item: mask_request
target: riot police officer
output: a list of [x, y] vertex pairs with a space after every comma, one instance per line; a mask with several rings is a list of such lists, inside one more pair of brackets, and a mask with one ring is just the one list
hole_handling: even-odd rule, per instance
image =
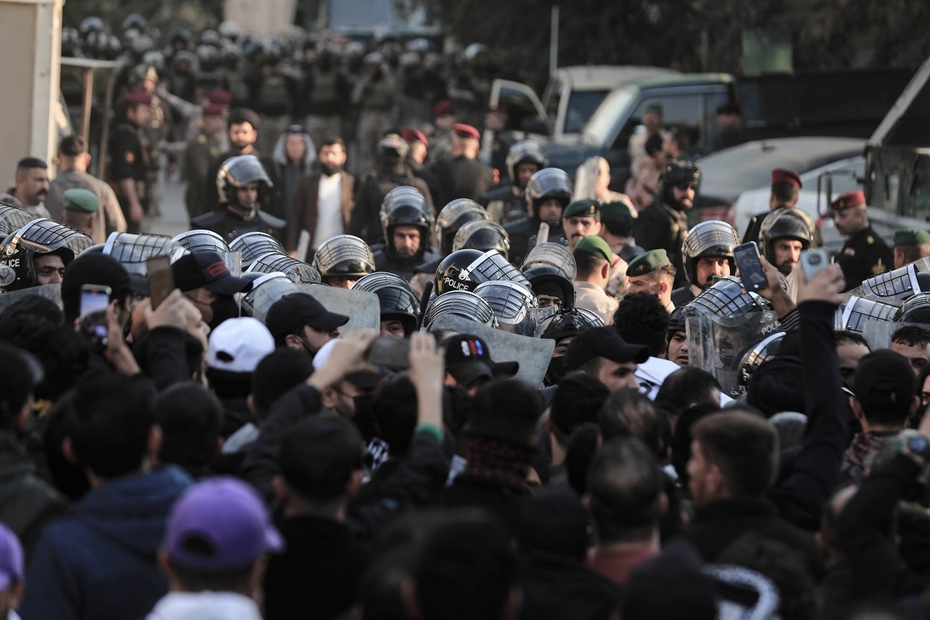
[[313, 258], [312, 266], [319, 271], [323, 283], [331, 287], [352, 289], [357, 280], [376, 271], [374, 257], [368, 245], [360, 238], [350, 235], [337, 235], [322, 243]]
[[671, 300], [675, 307], [681, 307], [688, 303], [712, 284], [714, 276], [728, 276], [736, 273], [733, 249], [740, 244], [738, 235], [735, 229], [725, 222], [718, 220], [711, 220], [697, 224], [688, 232], [682, 245], [682, 259], [685, 277], [688, 284], [672, 291]]
[[191, 228], [211, 230], [230, 242], [247, 232], [264, 232], [272, 235], [281, 240], [287, 222], [263, 212], [260, 205], [263, 197], [271, 189], [271, 182], [260, 162], [254, 155], [240, 155], [229, 159], [221, 166], [216, 178], [216, 182], [221, 208], [197, 217], [191, 220]]
[[634, 230], [636, 241], [646, 250], [665, 249], [677, 273], [675, 285], [682, 286], [685, 282], [682, 266], [681, 251], [683, 238], [688, 228], [688, 218], [687, 211], [691, 209], [700, 180], [700, 170], [695, 164], [679, 160], [674, 160], [665, 165], [661, 175], [656, 200], [639, 214]]
[[438, 259], [440, 255], [429, 247], [429, 236], [433, 221], [431, 210], [424, 196], [415, 188], [403, 186], [391, 190], [385, 197], [381, 207], [381, 226], [385, 241], [383, 245], [373, 251], [377, 271], [391, 272], [409, 282], [414, 274], [414, 267], [422, 263]]
[[572, 196], [572, 184], [567, 174], [562, 169], [548, 168], [535, 173], [527, 183], [526, 194], [529, 211], [529, 216], [504, 226], [511, 240], [510, 258], [515, 264], [519, 264], [536, 243], [535, 239], [541, 224], [545, 222], [549, 227], [548, 240], [568, 244], [562, 229], [562, 215]]
[[801, 252], [810, 248], [813, 241], [813, 233], [808, 223], [809, 217], [802, 216], [799, 210], [792, 208], [774, 210], [763, 221], [760, 228], [760, 236], [762, 243], [762, 253], [768, 261], [778, 269], [784, 276], [789, 276], [799, 261]]
[[380, 328], [382, 336], [402, 339], [417, 330], [419, 316], [419, 301], [411, 286], [404, 280], [395, 274], [378, 271], [365, 276], [356, 282], [353, 290], [367, 291], [376, 294], [379, 299], [381, 324]]
[[487, 205], [487, 209], [491, 219], [503, 225], [520, 219], [527, 216], [527, 208], [525, 196], [525, 189], [530, 178], [537, 172], [546, 167], [547, 161], [538, 142], [531, 140], [523, 140], [515, 144], [509, 149], [505, 162], [506, 169], [509, 180], [509, 184], [494, 189], [486, 193], [483, 199]]
[[17, 231], [6, 238], [0, 248], [0, 264], [10, 267], [16, 272], [16, 279], [11, 283], [3, 287], [7, 292], [40, 285], [61, 283], [65, 269], [77, 255], [94, 245], [93, 239], [84, 233], [46, 218], [40, 218], [29, 222]]

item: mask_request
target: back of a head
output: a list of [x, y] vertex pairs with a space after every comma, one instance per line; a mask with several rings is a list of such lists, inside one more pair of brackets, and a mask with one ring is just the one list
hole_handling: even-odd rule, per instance
[[774, 181], [771, 186], [771, 193], [779, 205], [786, 206], [794, 205], [798, 200], [800, 188], [796, 184], [785, 181]]
[[290, 429], [282, 442], [277, 461], [287, 485], [305, 499], [312, 502], [327, 503], [342, 499], [346, 494], [346, 486], [354, 472], [361, 470], [364, 445], [358, 432], [348, 421], [337, 415], [322, 414], [306, 420]]
[[210, 462], [216, 454], [224, 420], [223, 408], [217, 397], [201, 385], [191, 382], [186, 382], [173, 385], [161, 392], [153, 402], [152, 407], [155, 422], [160, 426], [163, 438], [159, 459], [164, 464], [175, 464], [192, 472], [202, 471]]
[[868, 354], [861, 358], [852, 381], [853, 392], [863, 411], [864, 417], [870, 424], [886, 426], [903, 426], [910, 412], [915, 396], [915, 378], [909, 362], [904, 356], [888, 349], [882, 349]]
[[113, 372], [93, 376], [77, 385], [71, 413], [71, 442], [78, 461], [96, 475], [105, 479], [113, 478], [138, 471], [141, 466], [147, 449], [149, 436], [154, 421], [150, 406], [151, 391], [145, 383]]
[[469, 433], [528, 446], [534, 437], [538, 420], [544, 409], [544, 404], [539, 392], [520, 380], [514, 379], [503, 379], [490, 382], [481, 387], [475, 395]]
[[83, 253], [72, 261], [68, 266], [63, 277], [61, 285], [61, 294], [66, 323], [70, 325], [80, 316], [80, 308], [81, 290], [84, 285], [91, 284], [111, 287], [110, 299], [122, 301], [131, 294], [131, 283], [129, 275], [124, 266], [111, 256], [94, 253]]
[[655, 400], [656, 406], [670, 415], [677, 416], [692, 406], [714, 403], [719, 407], [721, 386], [715, 377], [708, 372], [699, 368], [687, 366], [680, 369], [667, 376], [659, 390]]
[[401, 456], [405, 454], [412, 440], [418, 417], [418, 408], [416, 391], [409, 377], [404, 375], [385, 382], [379, 389], [375, 397], [373, 407], [379, 437], [389, 445], [389, 453], [393, 456]]
[[62, 139], [59, 146], [59, 153], [67, 157], [76, 157], [87, 152], [86, 142], [82, 136], [75, 134], [73, 134]]
[[622, 338], [627, 342], [633, 344], [639, 344], [649, 347], [651, 357], [660, 357], [664, 348], [669, 322], [669, 314], [657, 297], [651, 294], [643, 292], [626, 295], [620, 303], [614, 316], [614, 322], [617, 330]]
[[517, 559], [509, 535], [504, 527], [485, 512], [478, 510], [466, 510], [448, 514], [448, 521], [433, 530], [424, 545], [413, 572], [416, 589], [416, 600], [422, 620], [504, 620], [508, 611], [508, 601], [517, 586]]
[[522, 552], [535, 551], [553, 554], [577, 563], [582, 563], [586, 556], [588, 541], [588, 518], [583, 506], [578, 497], [568, 488], [563, 485], [556, 484], [540, 489], [529, 501], [527, 516], [517, 534]]
[[718, 556], [716, 563], [723, 565], [737, 565], [756, 571], [771, 580], [778, 590], [780, 599], [778, 614], [782, 620], [812, 620], [819, 617], [818, 608], [818, 598], [814, 582], [807, 569], [804, 558], [798, 551], [789, 548], [780, 542], [752, 533], [739, 538]]
[[607, 442], [619, 437], [635, 437], [644, 443], [655, 455], [659, 455], [664, 444], [662, 428], [655, 406], [647, 397], [633, 389], [621, 389], [611, 394], [601, 407], [597, 419], [604, 441]]
[[561, 443], [565, 443], [574, 430], [584, 423], [592, 423], [597, 421], [597, 413], [604, 402], [610, 395], [608, 388], [592, 375], [580, 372], [572, 372], [561, 379], [552, 401], [550, 413], [550, 421]]
[[256, 367], [251, 378], [251, 394], [259, 417], [264, 418], [268, 413], [273, 403], [291, 389], [304, 382], [313, 372], [312, 360], [305, 352], [286, 348], [279, 348], [263, 358]]
[[585, 280], [594, 274], [598, 272], [607, 261], [603, 258], [585, 251], [576, 250], [572, 253], [576, 264], [576, 280]]
[[623, 620], [680, 620], [683, 616], [682, 610], [687, 610], [687, 620], [716, 620], [718, 616], [715, 598], [715, 586], [713, 580], [701, 572], [702, 560], [691, 545], [681, 542], [673, 543], [659, 555], [640, 564], [632, 573], [626, 585], [622, 611]]
[[742, 411], [726, 411], [707, 416], [698, 421], [691, 429], [692, 436], [700, 446], [706, 461], [718, 466], [733, 497], [759, 497], [766, 493], [774, 482], [779, 463], [779, 446], [776, 432], [768, 422], [758, 416]]
[[608, 442], [594, 457], [587, 478], [587, 494], [590, 499], [590, 508], [600, 544], [622, 541], [638, 541], [650, 539], [658, 525], [660, 502], [663, 491], [663, 480], [656, 459], [646, 445], [634, 438], [619, 438]]

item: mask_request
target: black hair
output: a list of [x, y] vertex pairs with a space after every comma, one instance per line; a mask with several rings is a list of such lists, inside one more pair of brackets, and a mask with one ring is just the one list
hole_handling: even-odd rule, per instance
[[251, 383], [252, 373], [240, 373], [223, 370], [207, 366], [205, 374], [210, 387], [217, 396], [222, 399], [246, 398], [251, 392]]
[[587, 477], [591, 461], [598, 450], [601, 437], [600, 427], [593, 423], [585, 423], [575, 429], [567, 440], [564, 466], [570, 486], [579, 496], [584, 494], [587, 487]]
[[601, 544], [623, 541], [635, 541], [650, 538], [658, 523], [660, 498], [663, 490], [663, 482], [657, 461], [649, 449], [636, 438], [617, 438], [606, 443], [602, 449], [595, 455], [588, 473], [587, 490], [590, 500], [592, 517]]
[[634, 220], [631, 216], [621, 216], [617, 218], [603, 219], [601, 220], [602, 226], [606, 227], [609, 233], [615, 236], [622, 237], [631, 237], [633, 232]]
[[447, 513], [448, 520], [434, 529], [425, 542], [413, 572], [416, 589], [416, 596], [423, 620], [503, 620], [506, 604], [511, 593], [517, 586], [518, 564], [511, 537], [503, 525], [484, 511], [476, 509]]
[[664, 140], [661, 133], [656, 133], [647, 138], [644, 147], [645, 152], [648, 156], [652, 156], [661, 151], [663, 147]]
[[846, 330], [836, 330], [834, 333], [834, 345], [837, 347], [843, 344], [857, 344], [867, 347], [871, 352], [871, 347], [866, 339], [861, 334]]
[[244, 590], [253, 571], [254, 562], [244, 567], [217, 571], [207, 571], [188, 567], [176, 562], [169, 557], [168, 564], [171, 572], [174, 576], [184, 587], [186, 591], [193, 592], [211, 591], [216, 592], [234, 592]]
[[771, 580], [778, 590], [780, 601], [777, 615], [784, 620], [812, 620], [819, 617], [819, 602], [814, 582], [807, 568], [804, 557], [799, 551], [789, 548], [783, 543], [762, 536], [757, 533], [749, 533], [738, 539], [727, 547], [717, 558], [717, 563], [743, 566], [759, 573]]
[[64, 137], [59, 144], [59, 152], [64, 155], [70, 157], [75, 157], [83, 154], [87, 152], [87, 147], [86, 142], [81, 135], [74, 134]]
[[408, 375], [402, 375], [383, 383], [376, 393], [373, 406], [377, 425], [378, 436], [389, 445], [389, 455], [398, 457], [406, 454], [413, 437], [418, 418], [418, 404], [416, 390]]
[[97, 476], [108, 479], [135, 472], [140, 469], [147, 449], [149, 437], [154, 421], [151, 409], [151, 389], [147, 382], [115, 373], [102, 373], [83, 380], [78, 384], [71, 411], [71, 441], [77, 460]]
[[356, 428], [349, 422], [337, 414], [319, 414], [298, 424], [290, 429], [282, 442], [278, 457], [278, 463], [283, 477], [287, 484], [303, 498], [312, 502], [326, 503], [345, 498], [346, 486], [354, 472], [363, 468], [364, 443]]
[[346, 148], [345, 141], [341, 137], [335, 136], [329, 136], [324, 138], [319, 147], [321, 149], [321, 147], [339, 145], [345, 152]]
[[718, 394], [716, 403], [719, 407], [719, 394], [722, 390], [720, 383], [712, 374], [699, 368], [689, 366], [681, 368], [667, 376], [656, 395], [655, 405], [669, 415], [679, 416], [687, 409], [695, 405], [702, 405], [714, 402], [713, 398], [715, 390]]
[[597, 418], [601, 433], [605, 442], [622, 437], [635, 437], [644, 443], [657, 457], [661, 457], [665, 445], [663, 428], [655, 406], [647, 397], [633, 389], [620, 389], [611, 394], [601, 407]]
[[235, 108], [230, 111], [227, 122], [227, 127], [230, 128], [234, 125], [240, 125], [248, 122], [254, 130], [258, 131], [260, 128], [260, 118], [253, 110], [246, 108]]
[[217, 397], [202, 386], [192, 382], [182, 382], [171, 386], [160, 393], [153, 402], [152, 408], [155, 421], [162, 430], [163, 440], [159, 456], [162, 463], [175, 464], [195, 474], [202, 473], [215, 456], [224, 421], [224, 409]]
[[777, 202], [785, 204], [795, 201], [798, 197], [800, 188], [795, 184], [785, 181], [774, 181], [771, 186], [771, 193], [775, 198]]
[[25, 157], [18, 161], [17, 166], [17, 175], [32, 169], [47, 169], [48, 167], [46, 162], [41, 158], [29, 156], [31, 157]]
[[644, 345], [649, 348], [651, 356], [656, 357], [660, 356], [666, 343], [666, 338], [669, 322], [669, 314], [655, 295], [643, 292], [626, 295], [620, 303], [614, 315], [614, 323], [618, 333], [627, 343]]
[[908, 346], [913, 346], [925, 348], [930, 344], [930, 330], [918, 326], [910, 325], [904, 325], [892, 334], [891, 342]]
[[564, 445], [571, 434], [581, 425], [587, 423], [596, 423], [598, 411], [610, 395], [609, 389], [595, 377], [590, 374], [576, 371], [565, 375], [560, 381], [552, 400], [549, 417], [551, 426], [559, 443]]
[[775, 429], [765, 420], [757, 415], [738, 410], [730, 410], [709, 415], [698, 420], [691, 428], [691, 435], [700, 445], [706, 460], [718, 466], [734, 497], [759, 497], [765, 494], [774, 482], [778, 467], [778, 438]]

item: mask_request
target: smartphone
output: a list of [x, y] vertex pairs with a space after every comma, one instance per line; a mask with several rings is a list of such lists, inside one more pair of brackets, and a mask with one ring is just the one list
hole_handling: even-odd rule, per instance
[[397, 370], [409, 368], [409, 341], [385, 336], [379, 336], [373, 343], [369, 350], [367, 358], [370, 363], [378, 366], [382, 366], [392, 370]]
[[816, 249], [808, 250], [801, 253], [800, 260], [800, 264], [806, 281], [810, 281], [824, 268], [832, 263], [832, 258], [829, 252], [821, 247]]
[[106, 348], [108, 341], [108, 329], [106, 311], [110, 302], [111, 288], [106, 286], [89, 284], [83, 286], [81, 290], [80, 311], [80, 329], [90, 340], [93, 346], [98, 349]]
[[733, 251], [736, 265], [739, 272], [742, 284], [746, 291], [755, 292], [764, 289], [768, 287], [768, 281], [764, 270], [761, 263], [758, 247], [755, 242], [749, 242], [735, 247]]
[[170, 264], [170, 257], [164, 255], [160, 256], [154, 256], [147, 259], [148, 287], [152, 310], [156, 309], [167, 296], [173, 291], [175, 287], [173, 275]]

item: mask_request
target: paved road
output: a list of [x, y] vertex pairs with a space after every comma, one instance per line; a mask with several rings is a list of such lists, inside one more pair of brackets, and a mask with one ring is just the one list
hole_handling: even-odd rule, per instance
[[184, 205], [184, 193], [186, 184], [177, 180], [176, 176], [165, 184], [162, 193], [160, 217], [147, 217], [143, 222], [142, 228], [145, 232], [173, 236], [190, 229], [187, 212]]

